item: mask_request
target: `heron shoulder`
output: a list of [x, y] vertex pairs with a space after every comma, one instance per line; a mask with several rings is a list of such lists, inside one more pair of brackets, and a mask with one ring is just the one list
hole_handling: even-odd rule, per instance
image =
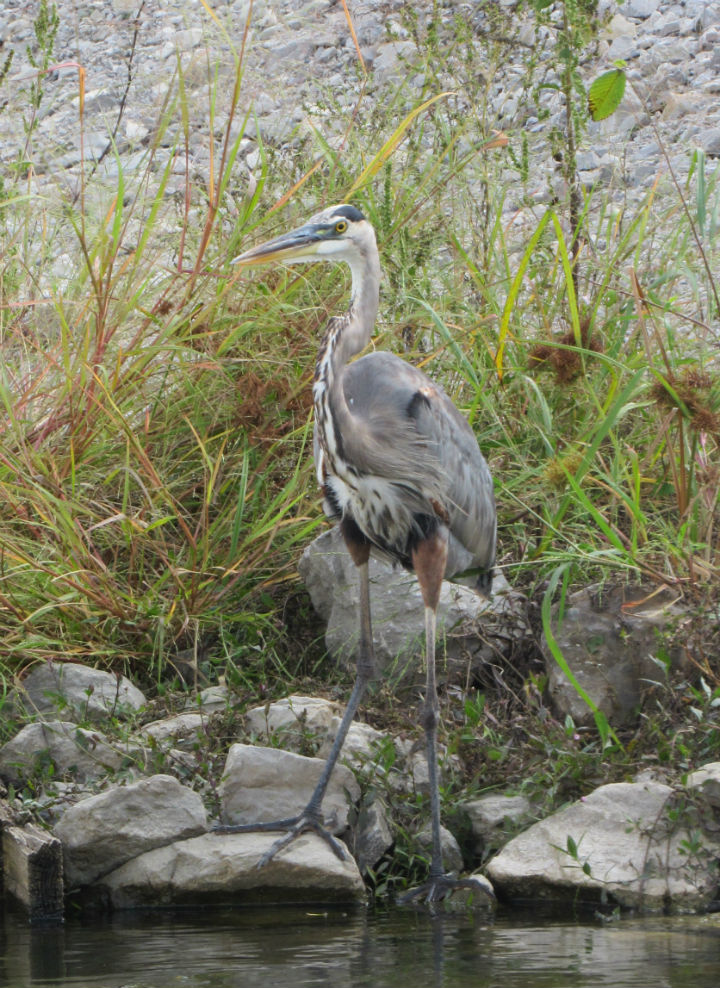
[[420, 370], [392, 353], [376, 350], [343, 367], [342, 386], [347, 403], [358, 414], [368, 414], [381, 410], [386, 413], [406, 416], [408, 406], [418, 391], [434, 389], [433, 382]]
[[459, 448], [463, 454], [473, 459], [480, 453], [471, 427], [441, 386], [419, 369], [392, 353], [378, 351], [366, 355], [346, 366], [343, 371], [342, 384], [345, 399], [351, 412], [361, 420], [368, 423], [380, 420], [387, 424], [411, 423], [414, 433], [428, 440]]

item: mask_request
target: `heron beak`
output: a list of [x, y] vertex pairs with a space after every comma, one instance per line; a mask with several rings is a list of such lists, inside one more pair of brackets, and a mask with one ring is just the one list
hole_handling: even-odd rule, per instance
[[277, 260], [289, 263], [300, 260], [312, 260], [317, 252], [318, 243], [323, 239], [319, 227], [313, 224], [307, 224], [302, 227], [259, 245], [234, 258], [232, 262], [244, 265], [252, 265]]

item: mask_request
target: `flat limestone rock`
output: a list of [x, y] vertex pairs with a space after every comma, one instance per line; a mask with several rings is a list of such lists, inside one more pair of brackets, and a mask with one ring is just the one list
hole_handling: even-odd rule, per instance
[[145, 740], [150, 736], [157, 743], [162, 744], [169, 741], [188, 744], [194, 743], [201, 738], [207, 721], [206, 715], [193, 711], [189, 711], [146, 724], [139, 735]]
[[[299, 752], [308, 739], [319, 743], [317, 757], [324, 759], [328, 756], [334, 742], [345, 708], [343, 704], [320, 697], [311, 697], [294, 694], [275, 702], [251, 709], [246, 716], [245, 724], [249, 732], [264, 742], [271, 741], [273, 745], [287, 750]], [[381, 742], [386, 735], [357, 720], [351, 724], [342, 749], [340, 760], [352, 767], [361, 767], [373, 758], [374, 745]]]
[[[324, 765], [323, 759], [310, 758], [282, 750], [235, 743], [229, 750], [221, 785], [222, 808], [221, 815], [223, 822], [229, 824], [252, 824], [280, 820], [299, 814], [306, 806], [318, 781]], [[349, 801], [355, 803], [359, 800], [360, 790], [352, 772], [343, 765], [335, 765], [322, 806], [327, 826], [336, 834], [342, 833], [348, 826]]]
[[338, 715], [342, 713], [342, 705], [323, 698], [298, 695], [291, 695], [276, 702], [251, 709], [246, 715], [246, 728], [258, 738], [280, 744], [285, 749], [298, 750], [303, 742], [305, 733], [309, 731], [314, 735], [324, 736], [330, 731]]
[[11, 691], [9, 698], [14, 707], [23, 709], [28, 713], [42, 713], [62, 711], [66, 714], [101, 722], [110, 715], [121, 717], [129, 713], [135, 713], [146, 705], [145, 695], [125, 677], [77, 663], [47, 662], [34, 667], [23, 681], [21, 686]]
[[55, 776], [71, 775], [76, 781], [83, 782], [97, 778], [109, 771], [115, 771], [120, 768], [127, 755], [110, 746], [103, 735], [98, 731], [82, 729], [70, 721], [48, 721], [28, 724], [0, 749], [0, 776], [13, 783], [23, 785], [25, 780], [36, 771], [42, 771], [45, 764], [49, 762], [53, 763]]
[[[703, 912], [717, 894], [718, 880], [716, 862], [718, 843], [708, 834], [697, 843], [697, 820], [684, 820], [681, 812], [675, 820], [674, 789], [656, 782], [641, 783], [618, 783], [601, 786], [588, 796], [533, 826], [509, 842], [489, 863], [486, 870], [496, 889], [505, 897], [554, 901], [614, 901], [622, 906], [646, 911]], [[687, 853], [694, 844], [697, 850]]]
[[365, 901], [365, 887], [356, 864], [349, 854], [342, 862], [316, 834], [301, 835], [260, 870], [256, 865], [280, 834], [220, 834], [210, 833], [148, 852], [128, 862], [102, 879], [100, 889], [112, 907], [123, 908], [208, 903], [215, 905], [226, 903], [348, 903]]
[[86, 885], [142, 853], [207, 831], [207, 816], [199, 795], [181, 784], [172, 776], [157, 775], [127, 786], [117, 787], [80, 801], [68, 809], [55, 827], [55, 834], [63, 842], [66, 884], [71, 888]]

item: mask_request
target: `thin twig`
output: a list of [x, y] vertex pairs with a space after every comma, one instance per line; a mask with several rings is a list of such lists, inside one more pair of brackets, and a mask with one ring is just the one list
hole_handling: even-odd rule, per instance
[[[110, 138], [105, 147], [95, 160], [87, 177], [88, 181], [92, 178], [98, 167], [108, 154], [115, 143], [122, 119], [133, 78], [134, 60], [140, 27], [140, 19], [145, 6], [146, 0], [142, 0], [134, 20], [134, 30], [127, 62], [127, 81], [120, 102], [116, 119]], [[79, 193], [76, 193], [74, 200], [75, 203]]]

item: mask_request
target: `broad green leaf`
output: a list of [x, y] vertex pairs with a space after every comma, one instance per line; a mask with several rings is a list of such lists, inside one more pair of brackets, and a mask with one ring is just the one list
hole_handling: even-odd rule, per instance
[[588, 92], [588, 109], [593, 121], [600, 121], [607, 118], [618, 108], [625, 92], [626, 78], [624, 71], [619, 68], [615, 68], [603, 74], [593, 81]]

